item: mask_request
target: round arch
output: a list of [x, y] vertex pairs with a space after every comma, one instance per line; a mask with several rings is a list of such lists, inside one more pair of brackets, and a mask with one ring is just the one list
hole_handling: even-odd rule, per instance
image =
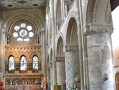
[[72, 17], [69, 21], [68, 28], [67, 29], [66, 42], [67, 45], [78, 45], [78, 41], [77, 28], [77, 24], [75, 18]]
[[[106, 20], [111, 17], [107, 17], [111, 15], [108, 14], [111, 14], [109, 10], [110, 8], [110, 0], [88, 0], [88, 2], [86, 4], [85, 14], [86, 18], [84, 18], [84, 27], [86, 27], [85, 30], [87, 32], [83, 32], [85, 33], [85, 40], [86, 48], [85, 50], [86, 54], [85, 54], [87, 58], [87, 62], [88, 66], [86, 66], [87, 70], [88, 73], [87, 73], [86, 77], [89, 77], [86, 82], [88, 82], [87, 86], [88, 86], [89, 89], [97, 89], [94, 87], [98, 86], [100, 88], [98, 88], [99, 90], [102, 89], [111, 90], [109, 89], [113, 90], [115, 89], [114, 85], [113, 72], [112, 57], [111, 53], [112, 53], [110, 48], [111, 44], [111, 41], [110, 34], [112, 31], [112, 24], [110, 24], [110, 20]], [[102, 52], [105, 48], [107, 51], [105, 51], [106, 55], [104, 55], [104, 52]], [[100, 66], [98, 63], [97, 65], [98, 61], [101, 61]], [[97, 72], [98, 71], [94, 68], [97, 68], [98, 65], [98, 70], [101, 70]], [[103, 81], [103, 83], [100, 83], [101, 78]], [[102, 84], [105, 83], [105, 85], [99, 85]], [[96, 73], [94, 73], [90, 72], [92, 71]], [[108, 57], [110, 58], [105, 58]], [[100, 51], [101, 50], [101, 53]], [[103, 76], [100, 76], [101, 75]], [[108, 87], [105, 87], [106, 86]]]
[[63, 49], [64, 45], [62, 37], [61, 36], [58, 38], [57, 45], [57, 50], [56, 48], [57, 53], [57, 57], [64, 57], [64, 54]]
[[111, 8], [109, 7], [110, 1], [108, 0], [104, 0], [106, 1], [102, 0], [98, 1], [100, 0], [88, 0], [87, 4], [86, 2], [85, 5], [86, 10], [85, 8], [84, 11], [85, 13], [83, 14], [87, 17], [84, 19], [84, 23], [87, 25], [94, 22], [101, 22], [99, 23], [104, 22], [102, 23], [106, 22], [106, 18], [107, 8]]
[[7, 32], [7, 31], [10, 27], [11, 25], [20, 20], [26, 20], [32, 23], [32, 25], [33, 23], [37, 30], [39, 29], [39, 30], [44, 27], [44, 23], [42, 22], [44, 22], [42, 14], [40, 14], [36, 12], [33, 10], [19, 9], [21, 10], [15, 10], [7, 14], [4, 18], [2, 24], [3, 32]]

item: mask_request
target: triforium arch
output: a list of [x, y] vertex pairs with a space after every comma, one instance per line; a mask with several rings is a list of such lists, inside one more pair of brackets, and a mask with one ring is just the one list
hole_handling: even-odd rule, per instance
[[65, 60], [66, 74], [66, 87], [68, 90], [74, 87], [78, 87], [76, 88], [80, 89], [79, 78], [80, 74], [79, 76], [80, 73], [78, 72], [80, 71], [79, 66], [79, 52], [78, 43], [78, 39], [77, 30], [78, 32], [77, 28], [77, 24], [76, 19], [72, 17], [72, 18], [69, 19], [68, 28], [67, 27], [66, 42], [66, 46], [64, 47], [65, 49]]
[[65, 59], [63, 50], [64, 46], [63, 39], [60, 35], [57, 42], [57, 47], [56, 52], [57, 50], [56, 61], [56, 68], [57, 74], [56, 72], [57, 78], [57, 83], [61, 85], [62, 89], [64, 90], [66, 88], [65, 84], [66, 86], [65, 82], [66, 78], [65, 65]]
[[[87, 69], [88, 75], [87, 73], [88, 80], [88, 84], [87, 85], [90, 90], [115, 90], [113, 74], [113, 69], [112, 56], [111, 35], [113, 28], [112, 30], [112, 25], [109, 20], [105, 20], [112, 17], [110, 17], [111, 12], [110, 7], [110, 1], [108, 0], [100, 0], [102, 1], [96, 0], [88, 0], [87, 6], [86, 7], [87, 9], [85, 14], [86, 16], [84, 27], [85, 42], [84, 42], [86, 45], [86, 50], [85, 50], [87, 54], [86, 54], [88, 66]], [[108, 16], [107, 14], [108, 11]]]

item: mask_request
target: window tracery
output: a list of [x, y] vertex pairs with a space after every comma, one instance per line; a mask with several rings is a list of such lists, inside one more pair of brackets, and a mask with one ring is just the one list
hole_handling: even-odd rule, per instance
[[34, 36], [34, 32], [31, 30], [33, 30], [32, 26], [26, 23], [21, 22], [19, 25], [14, 26], [13, 35], [14, 38], [16, 38], [17, 42], [29, 42], [32, 37]]

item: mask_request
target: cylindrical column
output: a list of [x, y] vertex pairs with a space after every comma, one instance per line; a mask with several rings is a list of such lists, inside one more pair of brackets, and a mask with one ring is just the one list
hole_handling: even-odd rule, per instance
[[91, 25], [90, 27], [90, 31], [93, 31], [91, 32], [86, 36], [87, 42], [87, 46], [88, 68], [88, 72], [89, 76], [88, 74], [89, 82], [89, 90], [115, 90], [114, 87], [114, 80], [113, 71], [112, 56], [111, 39], [111, 34], [109, 33], [109, 29], [110, 29], [108, 25]]
[[73, 45], [68, 45], [66, 46], [65, 47], [65, 57], [66, 71], [66, 87], [67, 89], [65, 90], [70, 90], [75, 87], [79, 89], [76, 90], [80, 90], [79, 87], [80, 87], [79, 82], [79, 70], [80, 72], [79, 67], [79, 57], [78, 46], [76, 45], [71, 46]]

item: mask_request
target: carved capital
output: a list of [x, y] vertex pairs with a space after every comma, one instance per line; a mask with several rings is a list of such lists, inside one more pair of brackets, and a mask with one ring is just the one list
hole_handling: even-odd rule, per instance
[[97, 33], [106, 33], [107, 32], [111, 34], [113, 31], [113, 26], [110, 24], [96, 23], [90, 23], [90, 24], [84, 27], [83, 30], [85, 35], [89, 35]]
[[56, 62], [63, 62], [65, 58], [63, 57], [56, 57]]
[[64, 52], [73, 51], [78, 51], [78, 45], [66, 45], [64, 48]]

